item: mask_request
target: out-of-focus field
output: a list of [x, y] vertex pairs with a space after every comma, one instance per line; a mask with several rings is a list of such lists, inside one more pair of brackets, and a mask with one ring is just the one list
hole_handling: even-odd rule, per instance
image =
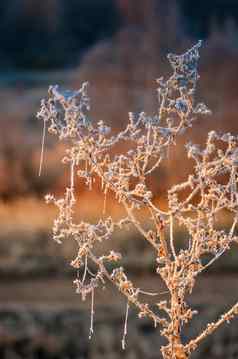
[[[42, 358], [46, 359], [85, 358], [94, 359], [145, 358], [152, 359], [161, 358], [158, 348], [163, 343], [152, 323], [144, 319], [139, 320], [135, 311], [130, 308], [128, 325], [127, 346], [124, 352], [121, 348], [121, 341], [124, 323], [125, 302], [110, 286], [104, 292], [96, 291], [95, 296], [96, 303], [94, 333], [90, 342], [88, 338], [90, 321], [90, 312], [89, 303], [82, 303], [78, 295], [74, 293], [69, 281], [55, 278], [51, 279], [5, 283], [1, 280], [0, 309], [0, 352], [3, 358], [11, 359], [20, 358]], [[185, 328], [184, 340], [195, 337], [204, 327], [208, 321], [212, 321], [216, 318], [235, 301], [238, 288], [236, 275], [223, 275], [218, 276], [206, 276], [198, 282], [193, 295], [188, 299], [194, 308], [199, 311], [199, 315], [195, 316], [190, 326]], [[203, 342], [198, 352], [192, 356], [196, 359], [200, 358], [219, 359], [227, 358], [232, 359], [237, 358], [238, 352], [237, 322], [233, 321], [230, 325], [225, 325], [210, 338]], [[156, 288], [159, 292], [164, 289], [156, 276], [144, 276], [132, 278], [139, 287], [145, 289]], [[158, 298], [166, 298], [166, 294], [160, 294]]]
[[[65, 146], [47, 135], [42, 176], [38, 177], [42, 126], [35, 116], [40, 106], [40, 100], [47, 95], [48, 85], [57, 83], [66, 88], [79, 88], [83, 81], [90, 81], [89, 93], [91, 98], [90, 118], [96, 122], [103, 120], [115, 131], [126, 126], [129, 111], [153, 113], [157, 112], [156, 78], [169, 75], [170, 70], [166, 57], [167, 52], [181, 53], [198, 40], [179, 35], [177, 12], [173, 14], [166, 29], [154, 19], [148, 27], [125, 26], [110, 39], [99, 42], [84, 55], [80, 65], [71, 70], [36, 72], [15, 72], [0, 74], [0, 320], [0, 359], [76, 359], [159, 358], [158, 349], [159, 342], [158, 335], [147, 321], [136, 321], [136, 313], [130, 312], [128, 336], [128, 349], [122, 353], [120, 343], [123, 325], [123, 316], [125, 304], [111, 288], [97, 295], [97, 303], [95, 335], [90, 344], [88, 338], [89, 315], [87, 305], [82, 303], [72, 288], [72, 280], [76, 274], [69, 264], [76, 251], [73, 241], [59, 245], [51, 240], [51, 227], [56, 214], [55, 208], [44, 203], [44, 195], [51, 191], [60, 197], [68, 181], [68, 170], [59, 162]], [[214, 113], [208, 118], [199, 118], [196, 124], [179, 140], [177, 148], [171, 148], [169, 158], [150, 179], [150, 186], [165, 208], [167, 189], [176, 182], [183, 180], [192, 169], [192, 163], [186, 159], [184, 144], [189, 141], [201, 144], [205, 142], [207, 132], [212, 130], [238, 133], [238, 48], [237, 41], [238, 29], [229, 21], [226, 30], [220, 31], [215, 26], [206, 40], [202, 49], [199, 70], [201, 77], [197, 91], [197, 101], [203, 100]], [[231, 252], [224, 256], [199, 282], [191, 301], [203, 314], [195, 318], [189, 331], [192, 337], [205, 323], [205, 317], [212, 320], [237, 299], [238, 248], [234, 247]], [[105, 244], [104, 250], [115, 249], [125, 254], [123, 264], [138, 284], [144, 289], [160, 291], [164, 289], [155, 276], [154, 254], [135, 231], [119, 232]], [[219, 330], [215, 336], [203, 344], [200, 351], [194, 358], [226, 359], [238, 359], [237, 320], [232, 325]], [[95, 221], [102, 216], [103, 198], [97, 185], [89, 193], [79, 184], [77, 188], [78, 204], [75, 218]], [[117, 218], [123, 212], [113, 197], [107, 199], [107, 213]], [[177, 228], [177, 241], [182, 244], [185, 240], [182, 228]], [[227, 227], [230, 219], [224, 215], [222, 221]]]
[[[128, 31], [117, 36], [113, 43], [100, 44], [88, 54], [80, 68], [72, 72], [47, 74], [46, 79], [38, 82], [32, 73], [32, 84], [24, 83], [13, 89], [9, 86], [1, 89], [1, 167], [0, 190], [1, 195], [0, 212], [1, 226], [0, 243], [0, 354], [7, 359], [50, 358], [54, 359], [83, 358], [95, 359], [108, 358], [158, 358], [158, 335], [147, 321], [137, 321], [135, 311], [130, 312], [127, 352], [121, 352], [120, 342], [123, 325], [124, 303], [112, 289], [97, 295], [98, 308], [96, 312], [95, 336], [90, 343], [88, 339], [89, 307], [82, 303], [72, 287], [72, 280], [75, 275], [69, 264], [76, 250], [72, 241], [59, 245], [51, 241], [51, 226], [57, 211], [44, 203], [44, 194], [51, 192], [61, 194], [67, 181], [67, 171], [59, 162], [64, 148], [47, 136], [45, 158], [42, 177], [38, 177], [39, 158], [41, 135], [41, 126], [35, 118], [42, 97], [46, 96], [48, 83], [58, 83], [63, 86], [77, 88], [86, 78], [91, 84], [92, 109], [91, 116], [95, 121], [104, 120], [115, 129], [126, 125], [128, 110], [139, 111], [143, 109], [149, 112], [156, 111], [156, 86], [154, 78], [170, 70], [159, 52], [150, 57], [136, 56], [129, 68], [120, 61], [107, 64], [107, 58], [119, 51], [127, 38], [130, 53], [137, 52], [133, 34]], [[198, 98], [204, 98], [213, 111], [213, 116], [207, 119], [201, 118], [193, 129], [189, 129], [184, 138], [180, 140], [177, 148], [171, 150], [169, 161], [152, 177], [151, 184], [157, 197], [161, 197], [166, 207], [166, 189], [178, 180], [182, 180], [193, 166], [185, 158], [184, 145], [188, 139], [200, 143], [205, 141], [207, 131], [213, 129], [237, 132], [237, 119], [238, 73], [236, 64], [238, 53], [230, 53], [220, 41], [209, 39], [203, 48], [200, 69], [201, 78], [198, 90]], [[213, 271], [200, 281], [191, 300], [200, 313], [188, 330], [190, 336], [194, 336], [205, 324], [205, 318], [213, 320], [219, 313], [236, 299], [237, 288], [237, 247], [215, 265]], [[155, 278], [154, 255], [137, 233], [129, 231], [117, 234], [103, 249], [116, 248], [125, 254], [124, 265], [143, 289], [162, 291], [161, 283]], [[212, 338], [204, 343], [194, 358], [229, 359], [238, 357], [237, 339], [237, 324], [235, 320], [230, 327], [224, 327]], [[97, 188], [88, 194], [79, 186], [77, 217], [94, 221], [102, 215], [103, 200]], [[120, 210], [113, 198], [108, 198], [107, 212], [119, 218]], [[183, 232], [178, 229], [178, 241], [184, 241]]]
[[[72, 244], [68, 244], [62, 249], [49, 241], [51, 225], [56, 214], [54, 207], [44, 204], [44, 195], [51, 191], [60, 196], [68, 182], [68, 170], [60, 162], [64, 149], [64, 145], [48, 135], [46, 139], [46, 146], [42, 176], [38, 177], [42, 124], [35, 117], [40, 105], [40, 99], [47, 95], [48, 85], [56, 83], [67, 88], [78, 88], [82, 82], [88, 80], [90, 84], [91, 109], [90, 116], [94, 122], [103, 120], [116, 130], [126, 125], [129, 111], [145, 111], [152, 114], [157, 111], [156, 84], [154, 79], [163, 74], [168, 75], [170, 70], [158, 35], [154, 40], [151, 33], [140, 32], [127, 28], [122, 30], [112, 39], [98, 44], [86, 54], [80, 67], [70, 71], [45, 73], [40, 76], [35, 73], [28, 73], [28, 77], [23, 74], [17, 76], [14, 88], [4, 77], [0, 91], [1, 106], [0, 161], [0, 197], [1, 232], [0, 236], [1, 258], [0, 271], [17, 275], [28, 270], [32, 273], [48, 270], [55, 271], [58, 266], [61, 273], [67, 272], [67, 266], [63, 265], [65, 255], [70, 257]], [[237, 132], [238, 88], [238, 49], [231, 46], [232, 33], [222, 34], [215, 32], [207, 40], [202, 48], [199, 70], [201, 76], [197, 93], [197, 101], [203, 99], [213, 111], [213, 115], [207, 118], [199, 118], [193, 128], [180, 138], [177, 146], [171, 149], [169, 156], [160, 169], [154, 173], [150, 180], [150, 185], [155, 194], [166, 207], [166, 190], [175, 183], [185, 179], [192, 169], [192, 162], [187, 160], [184, 145], [189, 141], [201, 144], [205, 142], [208, 130]], [[77, 219], [95, 220], [102, 215], [103, 201], [99, 187], [95, 186], [92, 192], [87, 192], [82, 184], [78, 184], [78, 198]], [[122, 213], [114, 198], [109, 197], [107, 201], [107, 213], [117, 217]], [[185, 39], [176, 47], [171, 47], [172, 52], [181, 52], [191, 45], [192, 41]], [[126, 232], [118, 242], [131, 244], [126, 239], [137, 237], [135, 233]], [[139, 241], [133, 241], [133, 251], [148, 249]], [[150, 262], [152, 257], [148, 254], [149, 259], [145, 256]], [[229, 265], [234, 262], [227, 261]]]

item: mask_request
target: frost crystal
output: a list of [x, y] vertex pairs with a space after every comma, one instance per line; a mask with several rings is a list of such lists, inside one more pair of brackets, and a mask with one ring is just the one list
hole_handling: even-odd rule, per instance
[[[167, 345], [161, 348], [163, 359], [188, 359], [201, 341], [216, 330], [221, 324], [232, 319], [238, 312], [238, 304], [236, 304], [216, 322], [208, 324], [204, 331], [187, 343], [182, 342], [184, 324], [189, 323], [195, 313], [186, 301], [187, 297], [193, 290], [197, 277], [211, 265], [238, 240], [235, 234], [238, 218], [238, 137], [230, 134], [221, 135], [212, 130], [208, 135], [207, 142], [204, 149], [191, 143], [186, 145], [188, 155], [194, 162], [194, 171], [185, 182], [173, 186], [168, 192], [168, 208], [165, 212], [159, 204], [155, 204], [149, 181], [150, 176], [166, 158], [170, 147], [175, 145], [178, 137], [191, 127], [196, 118], [195, 114], [210, 114], [208, 108], [202, 103], [195, 104], [194, 95], [198, 78], [199, 42], [182, 55], [169, 54], [168, 58], [174, 72], [168, 80], [158, 79], [158, 112], [150, 116], [143, 112], [138, 115], [129, 112], [129, 120], [125, 129], [115, 135], [111, 134], [110, 129], [103, 121], [96, 123], [88, 119], [89, 101], [86, 82], [78, 91], [63, 91], [57, 86], [50, 86], [48, 99], [42, 100], [38, 115], [49, 127], [49, 132], [56, 134], [60, 140], [66, 140], [69, 147], [66, 151], [63, 162], [70, 170], [70, 183], [61, 199], [48, 195], [45, 201], [52, 202], [57, 206], [59, 213], [54, 222], [53, 237], [59, 243], [66, 239], [75, 240], [78, 250], [71, 264], [79, 274], [74, 282], [77, 291], [84, 299], [91, 295], [91, 312], [90, 339], [93, 333], [94, 303], [96, 291], [105, 286], [107, 280], [115, 285], [120, 293], [126, 297], [127, 305], [122, 344], [124, 349], [126, 341], [129, 306], [137, 307], [139, 318], [146, 317], [152, 320], [155, 326], [160, 326], [160, 332], [167, 340]], [[156, 298], [156, 308], [143, 301], [143, 296], [157, 295], [156, 291], [146, 292], [136, 287], [129, 278], [123, 267], [116, 264], [123, 259], [123, 255], [112, 250], [107, 254], [99, 256], [96, 251], [95, 246], [111, 239], [115, 231], [133, 226], [155, 251], [157, 271], [167, 288], [167, 300]], [[75, 185], [78, 176], [90, 190], [97, 178], [101, 183], [101, 188], [104, 195], [103, 218], [92, 224], [85, 221], [74, 223], [74, 210], [76, 202]], [[106, 218], [106, 200], [108, 195], [112, 196], [124, 209], [125, 216], [117, 222], [110, 216]], [[175, 227], [181, 227], [187, 232], [188, 244], [181, 249], [174, 239]], [[221, 228], [218, 218], [224, 211], [229, 212], [232, 220], [231, 228]], [[122, 154], [116, 154], [116, 144], [126, 145], [127, 150]], [[144, 213], [148, 213], [148, 222], [146, 226], [142, 219]]]

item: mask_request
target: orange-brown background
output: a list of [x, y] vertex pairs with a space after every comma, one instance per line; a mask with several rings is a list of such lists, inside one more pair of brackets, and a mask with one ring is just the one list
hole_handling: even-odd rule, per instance
[[[157, 108], [155, 79], [163, 75], [168, 76], [170, 71], [166, 56], [167, 52], [182, 53], [200, 38], [204, 40], [199, 67], [200, 79], [196, 99], [205, 101], [214, 114], [208, 118], [201, 118], [193, 128], [180, 140], [177, 148], [171, 151], [169, 159], [160, 170], [155, 173], [151, 180], [155, 195], [165, 201], [166, 191], [173, 183], [184, 178], [191, 169], [191, 163], [186, 160], [184, 145], [189, 140], [203, 144], [208, 130], [238, 132], [238, 3], [234, 0], [211, 0], [194, 2], [183, 0], [50, 0], [2, 0], [0, 5], [0, 242], [0, 352], [3, 358], [90, 358], [145, 357], [152, 358], [157, 357], [155, 348], [158, 339], [153, 332], [149, 337], [153, 344], [148, 347], [144, 338], [142, 348], [137, 350], [138, 339], [149, 333], [152, 328], [131, 326], [134, 334], [128, 353], [121, 353], [118, 345], [110, 335], [110, 325], [117, 331], [115, 315], [109, 315], [109, 326], [99, 330], [99, 339], [90, 350], [84, 329], [83, 343], [76, 347], [77, 336], [73, 330], [73, 324], [68, 325], [68, 329], [57, 334], [39, 326], [39, 321], [31, 319], [35, 312], [40, 316], [50, 316], [53, 308], [57, 308], [61, 320], [72, 321], [61, 307], [79, 309], [80, 304], [71, 287], [72, 272], [68, 264], [75, 249], [73, 243], [67, 243], [60, 247], [50, 240], [50, 232], [55, 213], [55, 209], [44, 203], [44, 194], [51, 192], [61, 194], [67, 181], [67, 172], [60, 162], [63, 146], [56, 143], [55, 139], [47, 135], [45, 157], [42, 176], [38, 177], [42, 125], [35, 117], [40, 105], [40, 99], [47, 95], [48, 85], [57, 83], [66, 88], [78, 88], [83, 81], [90, 81], [91, 112], [90, 116], [94, 122], [103, 120], [115, 130], [125, 126], [129, 111], [155, 113]], [[120, 233], [113, 239], [115, 246], [127, 254], [125, 264], [140, 283], [148, 285], [148, 289], [157, 285], [153, 276], [153, 256], [148, 247], [132, 232]], [[199, 307], [206, 300], [211, 306], [215, 295], [220, 306], [225, 306], [227, 292], [230, 302], [234, 299], [233, 295], [236, 281], [237, 255], [226, 257], [218, 266], [215, 277], [200, 286], [194, 301]], [[91, 194], [78, 185], [78, 217], [94, 220], [102, 213], [103, 201], [96, 187]], [[226, 336], [222, 331], [221, 338], [203, 348], [208, 358], [238, 358], [235, 333]], [[121, 213], [112, 198], [108, 198], [107, 211], [117, 216]], [[67, 347], [71, 335], [75, 348], [72, 353]], [[75, 319], [80, 328], [88, 325], [86, 318], [81, 322]], [[21, 315], [32, 312], [29, 324]], [[25, 330], [25, 336], [19, 338], [18, 325]], [[200, 296], [205, 287], [210, 288], [205, 296]], [[221, 275], [221, 270], [234, 274]], [[39, 312], [43, 305], [50, 309]], [[12, 319], [12, 314], [19, 315], [19, 319]], [[99, 301], [105, 303], [104, 293]], [[12, 312], [5, 314], [9, 305]], [[209, 308], [206, 315], [213, 316]], [[102, 349], [100, 345], [100, 335], [102, 335]], [[30, 325], [38, 329], [29, 329]]]

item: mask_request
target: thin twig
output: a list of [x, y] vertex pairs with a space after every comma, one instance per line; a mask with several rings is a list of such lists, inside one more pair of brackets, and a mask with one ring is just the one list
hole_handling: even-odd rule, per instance
[[171, 249], [174, 259], [176, 259], [176, 254], [174, 245], [174, 241], [173, 230], [174, 232], [173, 225], [173, 215], [170, 215], [170, 245]]
[[127, 300], [126, 311], [124, 326], [123, 335], [121, 343], [122, 343], [122, 349], [125, 350], [126, 344], [127, 329], [128, 319], [129, 307], [129, 303]]
[[41, 176], [43, 164], [44, 156], [45, 139], [46, 135], [46, 121], [44, 118], [43, 123], [43, 130], [42, 137], [41, 150], [40, 159], [39, 170], [38, 175]]
[[89, 337], [90, 341], [94, 332], [94, 289], [92, 289], [91, 294], [91, 308], [90, 323]]

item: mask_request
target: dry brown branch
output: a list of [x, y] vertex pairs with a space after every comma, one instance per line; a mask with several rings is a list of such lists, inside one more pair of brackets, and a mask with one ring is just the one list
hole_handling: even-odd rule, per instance
[[[91, 294], [91, 311], [90, 338], [93, 333], [95, 290], [109, 281], [126, 297], [127, 305], [122, 345], [125, 347], [129, 306], [134, 305], [139, 311], [139, 317], [147, 317], [160, 326], [160, 332], [167, 340], [167, 346], [160, 348], [164, 359], [188, 359], [199, 343], [225, 322], [233, 318], [238, 312], [237, 304], [216, 322], [208, 324], [206, 329], [195, 339], [186, 344], [181, 341], [184, 324], [190, 322], [196, 312], [186, 303], [186, 296], [192, 292], [198, 275], [209, 267], [238, 240], [235, 234], [238, 217], [238, 194], [237, 190], [238, 174], [238, 137], [230, 134], [219, 134], [214, 131], [210, 132], [204, 149], [189, 142], [186, 147], [188, 157], [194, 160], [194, 171], [185, 182], [173, 186], [168, 192], [168, 210], [164, 211], [154, 203], [148, 179], [166, 158], [170, 147], [176, 145], [177, 137], [182, 135], [193, 123], [199, 115], [209, 114], [207, 107], [202, 103], [196, 104], [194, 97], [198, 76], [197, 70], [201, 41], [182, 55], [167, 55], [174, 72], [168, 80], [158, 79], [159, 110], [154, 116], [129, 114], [129, 122], [124, 130], [115, 135], [111, 135], [110, 128], [101, 121], [95, 124], [88, 119], [89, 101], [86, 82], [78, 91], [61, 91], [58, 86], [50, 86], [48, 99], [42, 101], [38, 116], [60, 140], [64, 140], [69, 145], [62, 162], [70, 168], [70, 179], [63, 198], [57, 199], [50, 194], [45, 199], [58, 207], [59, 215], [54, 221], [53, 238], [59, 243], [66, 238], [74, 239], [78, 246], [78, 253], [70, 264], [76, 269], [83, 268], [82, 280], [78, 277], [74, 282], [77, 293], [81, 294], [83, 300]], [[156, 272], [163, 280], [167, 288], [168, 299], [156, 301], [156, 308], [141, 301], [141, 296], [154, 294], [135, 287], [121, 266], [110, 271], [107, 264], [121, 261], [122, 255], [113, 251], [102, 256], [96, 255], [95, 245], [111, 238], [116, 230], [128, 225], [133, 226], [156, 252]], [[90, 191], [97, 177], [101, 183], [101, 188], [105, 197], [104, 209], [108, 192], [122, 205], [126, 213], [126, 217], [117, 222], [111, 218], [99, 219], [97, 223], [74, 223], [75, 185], [78, 176], [83, 180]], [[189, 239], [186, 248], [177, 248], [175, 234], [175, 226], [180, 226], [187, 232]], [[233, 222], [230, 229], [220, 227], [219, 215], [225, 211], [229, 212]], [[132, 146], [124, 154], [112, 154], [111, 149], [124, 142]], [[141, 211], [149, 213], [147, 227], [139, 215]], [[89, 269], [92, 264], [94, 270]]]

